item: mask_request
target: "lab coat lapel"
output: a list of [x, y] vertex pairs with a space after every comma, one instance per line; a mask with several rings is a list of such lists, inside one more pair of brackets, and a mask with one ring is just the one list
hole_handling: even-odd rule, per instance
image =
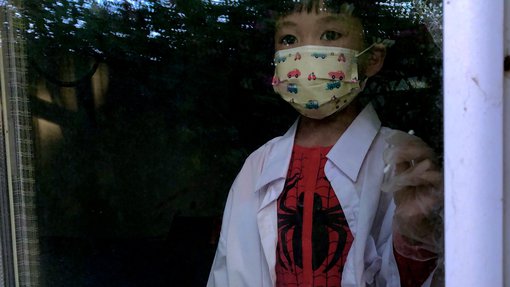
[[360, 176], [362, 166], [365, 162], [366, 156], [380, 129], [380, 122], [372, 106], [368, 105], [358, 116], [349, 127], [328, 154], [327, 156], [329, 160], [326, 165], [325, 170], [326, 176], [330, 181], [336, 195], [340, 202], [350, 229], [354, 237], [354, 241], [348, 256], [344, 270], [342, 282], [342, 286], [360, 286], [362, 279], [363, 269], [356, 268], [356, 266], [364, 266], [365, 249], [369, 234], [373, 214], [376, 207], [373, 206], [373, 202], [376, 201], [376, 197], [368, 195], [368, 193], [363, 190], [372, 188]]
[[274, 142], [262, 168], [261, 174], [256, 186], [256, 192], [258, 192], [261, 204], [257, 216], [257, 220], [262, 247], [273, 284], [274, 285], [276, 281], [275, 264], [276, 266], [276, 250], [278, 229], [277, 222], [277, 210], [276, 201], [283, 190], [292, 152], [292, 148], [294, 143], [294, 138], [297, 126], [297, 120], [286, 134]]
[[328, 179], [331, 183], [340, 202], [350, 228], [354, 236], [357, 234], [360, 203], [360, 192], [356, 186], [361, 168], [367, 154], [380, 128], [380, 122], [372, 106], [369, 103], [360, 113], [340, 138], [330, 151], [327, 156], [329, 160], [325, 168], [325, 172]]

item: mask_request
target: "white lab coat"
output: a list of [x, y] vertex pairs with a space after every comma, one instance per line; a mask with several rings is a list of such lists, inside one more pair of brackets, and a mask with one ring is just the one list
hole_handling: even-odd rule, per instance
[[[392, 236], [392, 219], [395, 208], [391, 194], [379, 191], [384, 178], [384, 164], [382, 154], [386, 147], [385, 136], [391, 130], [383, 128], [372, 106], [367, 105], [328, 153], [325, 168], [325, 173], [339, 200], [354, 238], [343, 270], [342, 287], [373, 286], [383, 286], [400, 287], [400, 282], [396, 262], [393, 255]], [[277, 210], [276, 202], [284, 187], [297, 126], [297, 121], [287, 133], [268, 142], [249, 156], [232, 186], [225, 207], [219, 242], [207, 287], [241, 287], [248, 286], [259, 287], [274, 286], [276, 280]], [[430, 286], [430, 277], [423, 286]]]

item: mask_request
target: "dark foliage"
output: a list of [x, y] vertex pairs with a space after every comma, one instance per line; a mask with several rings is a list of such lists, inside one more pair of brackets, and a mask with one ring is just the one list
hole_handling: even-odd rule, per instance
[[[275, 5], [286, 1], [252, 0], [219, 2], [194, 0], [162, 1], [84, 1], [25, 0], [24, 15], [27, 24], [28, 54], [30, 62], [35, 115], [54, 122], [62, 128], [64, 139], [50, 148], [54, 151], [51, 167], [39, 171], [41, 230], [49, 233], [90, 234], [115, 236], [124, 234], [135, 235], [161, 234], [165, 232], [174, 214], [191, 215], [220, 215], [231, 182], [248, 154], [267, 140], [284, 132], [296, 117], [295, 113], [272, 92], [270, 81], [272, 75], [273, 27], [276, 11], [283, 9]], [[424, 25], [419, 24], [414, 10], [396, 4], [407, 1], [378, 1], [359, 7], [359, 13], [368, 19], [364, 22], [370, 38], [389, 38], [397, 41], [389, 50], [384, 70], [372, 80], [365, 94], [376, 104], [385, 125], [406, 130], [412, 129], [441, 152], [441, 60], [438, 55], [439, 47], [433, 41]], [[108, 89], [104, 104], [97, 108], [89, 80], [100, 64], [108, 67]], [[77, 111], [67, 111], [61, 103], [63, 86], [75, 90], [78, 98]], [[43, 80], [52, 97], [52, 106], [37, 101], [35, 85]], [[53, 220], [64, 212], [71, 215], [63, 219]]]

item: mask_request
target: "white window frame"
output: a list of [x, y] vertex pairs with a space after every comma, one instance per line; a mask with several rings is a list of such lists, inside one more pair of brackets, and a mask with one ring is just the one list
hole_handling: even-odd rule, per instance
[[[503, 265], [503, 280], [506, 285], [510, 284], [510, 71], [505, 71], [504, 74], [503, 98], [504, 108], [503, 113], [504, 131], [503, 129], [504, 137], [504, 160], [503, 175], [504, 191], [503, 189], [504, 205], [503, 209], [504, 217], [503, 225], [504, 233], [504, 243], [503, 254], [505, 254]], [[510, 65], [510, 3], [505, 0], [504, 9], [504, 55]]]
[[504, 43], [504, 23], [508, 21], [508, 1], [498, 0], [482, 2], [478, 0], [444, 0], [444, 114], [445, 202], [445, 273], [446, 286], [508, 286], [508, 264], [503, 265], [509, 250], [508, 225], [509, 216], [503, 212], [505, 206], [510, 209], [508, 197], [504, 197], [504, 190], [509, 191], [509, 163], [510, 127], [508, 113], [510, 112], [508, 94], [509, 80], [504, 79], [504, 53], [508, 54], [508, 44]]

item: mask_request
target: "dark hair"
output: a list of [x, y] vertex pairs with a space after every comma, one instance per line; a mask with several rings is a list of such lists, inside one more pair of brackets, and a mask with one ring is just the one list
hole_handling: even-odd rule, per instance
[[320, 13], [318, 12], [323, 11], [335, 14], [348, 14], [354, 16], [360, 20], [364, 30], [365, 40], [366, 44], [370, 44], [374, 38], [384, 38], [385, 34], [378, 21], [381, 6], [375, 1], [371, 0], [281, 0], [277, 1], [272, 0], [260, 2], [267, 2], [264, 8], [266, 11], [270, 11], [269, 15], [269, 19], [273, 24], [280, 18], [295, 12]]
[[353, 14], [354, 10], [355, 2], [361, 2], [359, 1], [331, 0], [285, 0], [281, 1], [278, 1], [274, 8], [277, 16], [280, 17], [295, 12], [303, 12], [305, 11], [309, 13], [313, 12], [318, 13], [322, 9], [326, 9], [327, 12], [334, 13], [345, 13], [352, 14], [355, 16], [361, 16], [359, 15]]

